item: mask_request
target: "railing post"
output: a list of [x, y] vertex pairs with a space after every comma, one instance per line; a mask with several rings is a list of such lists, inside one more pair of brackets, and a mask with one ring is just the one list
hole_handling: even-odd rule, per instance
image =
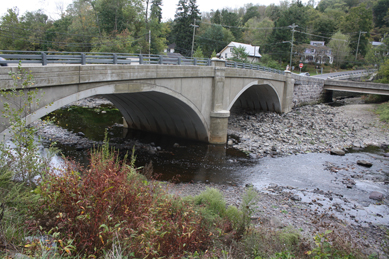
[[161, 55], [159, 55], [159, 62], [157, 63], [162, 64], [163, 64], [163, 56]]
[[141, 54], [139, 54], [139, 64], [143, 64], [143, 55]]
[[113, 54], [113, 64], [117, 64], [117, 54]]
[[207, 66], [211, 66], [211, 59], [208, 58], [207, 61]]
[[246, 64], [244, 63], [242, 63], [242, 69], [245, 69], [246, 68]]
[[85, 53], [81, 53], [81, 65], [86, 65], [86, 54]]
[[237, 68], [237, 62], [234, 62], [234, 68]]
[[181, 57], [178, 57], [178, 60], [177, 63], [178, 61], [177, 65], [181, 65]]
[[41, 52], [42, 61], [42, 65], [45, 66], [47, 65], [47, 54], [43, 52]]
[[193, 61], [194, 66], [197, 66], [197, 59], [195, 57]]

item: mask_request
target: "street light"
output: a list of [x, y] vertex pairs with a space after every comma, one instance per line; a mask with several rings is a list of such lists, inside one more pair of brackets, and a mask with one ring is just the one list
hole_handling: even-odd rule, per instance
[[361, 33], [365, 34], [366, 33], [368, 32], [364, 32], [360, 31], [359, 34], [359, 36], [357, 46], [356, 52], [355, 61], [357, 61], [357, 56], [359, 45]]

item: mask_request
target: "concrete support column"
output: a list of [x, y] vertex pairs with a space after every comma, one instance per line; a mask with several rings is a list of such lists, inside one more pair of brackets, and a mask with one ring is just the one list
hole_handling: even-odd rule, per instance
[[211, 62], [214, 69], [214, 77], [212, 89], [212, 110], [210, 116], [210, 135], [209, 142], [212, 144], [225, 144], [227, 141], [227, 135], [228, 119], [231, 113], [227, 110], [223, 110], [224, 91], [225, 77], [225, 61], [218, 59], [212, 59]]
[[286, 70], [285, 69], [286, 80], [284, 86], [283, 97], [282, 104], [282, 108], [281, 112], [284, 113], [290, 112], [293, 106], [293, 97], [294, 85], [295, 81], [291, 76], [291, 72]]

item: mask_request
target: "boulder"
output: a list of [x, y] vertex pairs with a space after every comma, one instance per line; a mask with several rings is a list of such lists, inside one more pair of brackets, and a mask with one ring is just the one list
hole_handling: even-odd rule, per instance
[[332, 155], [344, 156], [345, 155], [345, 151], [344, 151], [340, 149], [332, 149], [330, 152], [331, 156]]
[[357, 163], [358, 165], [366, 167], [371, 167], [372, 165], [372, 163], [365, 160], [358, 160]]
[[369, 198], [374, 200], [381, 201], [382, 201], [383, 197], [383, 194], [379, 192], [375, 191], [373, 191], [372, 193], [371, 191]]

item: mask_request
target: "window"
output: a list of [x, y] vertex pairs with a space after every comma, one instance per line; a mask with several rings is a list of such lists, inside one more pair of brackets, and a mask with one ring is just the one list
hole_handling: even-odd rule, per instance
[[228, 56], [227, 52], [226, 54], [225, 52], [225, 58], [229, 57]]

